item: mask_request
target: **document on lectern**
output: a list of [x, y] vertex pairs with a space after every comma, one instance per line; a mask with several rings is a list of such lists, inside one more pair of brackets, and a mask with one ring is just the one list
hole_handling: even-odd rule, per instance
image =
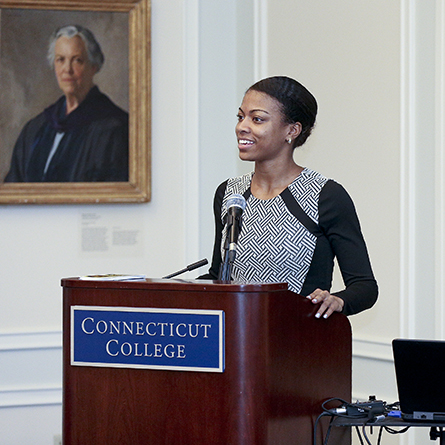
[[145, 280], [147, 276], [143, 275], [139, 275], [119, 274], [97, 274], [95, 275], [87, 275], [79, 277], [80, 280], [103, 281], [130, 281]]

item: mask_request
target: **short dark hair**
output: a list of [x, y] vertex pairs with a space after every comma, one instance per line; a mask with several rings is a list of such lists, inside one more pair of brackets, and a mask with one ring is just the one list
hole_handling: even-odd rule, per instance
[[294, 140], [294, 148], [303, 145], [311, 133], [315, 123], [318, 108], [316, 99], [304, 86], [294, 79], [284, 76], [275, 76], [260, 80], [249, 88], [247, 91], [257, 91], [268, 95], [277, 100], [281, 105], [282, 112], [285, 122], [292, 124], [299, 122], [302, 126], [302, 130], [298, 137]]

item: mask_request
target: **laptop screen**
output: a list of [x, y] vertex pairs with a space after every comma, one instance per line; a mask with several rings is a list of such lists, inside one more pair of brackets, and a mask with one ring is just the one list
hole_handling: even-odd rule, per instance
[[395, 339], [392, 343], [397, 384], [400, 406], [403, 418], [411, 420], [445, 421], [445, 341], [404, 339]]

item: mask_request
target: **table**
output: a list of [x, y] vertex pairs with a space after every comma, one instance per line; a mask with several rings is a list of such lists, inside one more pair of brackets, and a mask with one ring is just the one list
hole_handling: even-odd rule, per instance
[[415, 421], [407, 421], [400, 418], [386, 416], [381, 420], [370, 421], [367, 417], [357, 418], [341, 417], [339, 416], [334, 419], [331, 426], [338, 427], [363, 427], [378, 428], [389, 427], [391, 428], [396, 427], [401, 429], [411, 427], [430, 427], [430, 439], [435, 441], [438, 437], [441, 445], [445, 445], [445, 422]]

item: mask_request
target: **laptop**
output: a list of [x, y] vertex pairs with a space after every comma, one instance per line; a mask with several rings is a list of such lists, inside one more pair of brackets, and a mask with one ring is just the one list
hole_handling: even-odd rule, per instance
[[445, 422], [445, 341], [406, 339], [394, 339], [392, 343], [396, 378], [401, 412], [403, 420], [410, 421]]

